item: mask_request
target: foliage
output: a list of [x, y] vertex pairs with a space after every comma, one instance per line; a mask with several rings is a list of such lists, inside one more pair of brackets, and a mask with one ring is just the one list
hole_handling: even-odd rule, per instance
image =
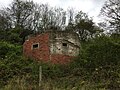
[[[81, 12], [74, 13], [73, 9], [68, 9], [68, 14], [61, 8], [51, 7], [46, 4], [35, 4], [31, 1], [14, 0], [10, 7], [4, 9], [0, 11], [0, 89], [4, 90], [15, 89], [19, 86], [19, 89], [38, 89], [39, 77], [39, 66], [42, 66], [42, 88], [46, 90], [57, 90], [55, 89], [62, 90], [83, 90], [87, 88], [93, 90], [99, 89], [108, 90], [108, 89], [113, 90], [119, 90], [120, 88], [120, 37], [119, 33], [113, 33], [109, 36], [104, 35], [106, 34], [101, 34], [102, 30], [97, 26], [94, 23], [88, 16], [86, 13]], [[77, 57], [70, 63], [66, 65], [53, 64], [49, 63], [39, 62], [38, 61], [25, 58], [22, 54], [22, 47], [20, 44], [24, 42], [26, 36], [33, 33], [39, 32], [50, 29], [55, 30], [61, 30], [65, 28], [65, 30], [77, 32], [82, 42], [81, 43], [82, 49], [81, 47], [80, 55]], [[119, 21], [116, 16], [116, 12], [119, 7], [119, 0], [115, 0], [116, 2], [109, 0], [110, 2], [105, 4], [105, 10], [109, 10], [105, 13], [108, 17], [113, 19], [113, 21], [110, 20], [111, 25], [113, 25], [115, 30], [119, 30]], [[65, 27], [64, 26], [66, 23], [66, 15], [70, 16], [69, 17], [68, 25]], [[116, 9], [113, 8], [114, 4], [116, 4]]]
[[[10, 44], [6, 42], [0, 42], [0, 71], [1, 69], [0, 76], [0, 86], [2, 86], [6, 84], [7, 84], [8, 80], [14, 77], [15, 76], [19, 76], [23, 77], [21, 76], [28, 74], [32, 71], [32, 67], [36, 68], [34, 67], [38, 65], [37, 64], [35, 65], [32, 64], [36, 62], [30, 61], [32, 60], [27, 60], [22, 57], [22, 53], [20, 52], [22, 52], [21, 48], [22, 50], [21, 46], [17, 45]], [[34, 71], [33, 73], [35, 73]]]
[[[20, 84], [20, 88], [38, 88], [39, 78], [39, 66], [42, 66], [42, 87], [46, 89], [49, 88], [56, 88], [64, 90], [65, 89], [70, 89], [75, 88], [79, 90], [81, 88], [88, 88], [92, 90], [98, 88], [105, 89], [103, 90], [110, 89], [119, 89], [120, 87], [120, 76], [119, 78], [120, 69], [119, 65], [120, 63], [119, 59], [120, 57], [119, 52], [120, 54], [120, 48], [119, 39], [113, 40], [117, 36], [112, 36], [110, 37], [106, 36], [102, 35], [104, 36], [97, 37], [94, 39], [92, 39], [87, 42], [83, 42], [81, 46], [85, 46], [81, 49], [80, 55], [70, 63], [66, 65], [56, 65], [48, 63], [40, 62], [39, 63], [34, 60], [27, 59], [22, 56], [22, 50], [21, 46], [8, 43], [9, 42], [0, 42], [0, 71], [1, 69], [0, 76], [0, 86], [1, 86], [6, 89], [7, 88], [13, 88], [14, 83], [17, 83], [15, 87], [17, 87], [18, 83]], [[34, 85], [32, 87], [28, 87], [32, 85]]]
[[79, 76], [80, 76], [85, 80], [89, 82], [101, 83], [106, 82], [107, 82], [106, 85], [101, 86], [104, 87], [107, 89], [111, 89], [111, 88], [113, 89], [120, 88], [119, 83], [120, 79], [119, 75], [120, 71], [119, 63], [120, 65], [120, 44], [116, 43], [116, 41], [113, 41], [113, 39], [109, 37], [102, 35], [104, 36], [96, 37], [95, 39], [91, 40], [91, 41], [88, 45], [87, 43], [87, 47], [81, 52], [80, 56], [76, 59], [74, 63], [72, 63], [72, 68], [76, 67], [75, 68], [74, 70], [73, 68], [74, 73], [72, 74]]
[[[11, 41], [9, 42], [15, 43], [19, 42], [19, 44], [23, 44], [25, 40], [25, 37], [31, 34], [40, 33], [49, 30], [64, 30], [73, 31], [78, 33], [81, 41], [85, 41], [89, 38], [93, 38], [97, 31], [100, 31], [100, 29], [97, 29], [96, 31], [96, 26], [91, 18], [85, 13], [81, 11], [77, 12], [74, 12], [74, 9], [68, 9], [68, 11], [63, 10], [62, 8], [52, 7], [47, 4], [36, 4], [32, 1], [14, 0], [13, 1], [8, 8], [6, 7], [0, 10], [0, 40]], [[68, 18], [68, 19], [65, 18], [69, 17]], [[99, 34], [98, 32], [97, 34]], [[11, 34], [13, 35], [10, 35]]]
[[100, 14], [103, 18], [104, 15], [106, 22], [107, 20], [107, 24], [108, 30], [111, 30], [113, 34], [114, 33], [120, 33], [120, 0], [107, 0], [103, 7], [102, 8]]
[[94, 38], [95, 36], [100, 34], [103, 30], [101, 29], [96, 25], [95, 24], [92, 19], [93, 18], [89, 18], [89, 16], [85, 13], [81, 11], [77, 12], [74, 18], [73, 15], [74, 14], [72, 9], [70, 10], [69, 11], [70, 15], [69, 16], [69, 21], [67, 27], [66, 26], [65, 30], [70, 31], [77, 32], [77, 34], [78, 34], [80, 39], [82, 42], [86, 41], [91, 38]]

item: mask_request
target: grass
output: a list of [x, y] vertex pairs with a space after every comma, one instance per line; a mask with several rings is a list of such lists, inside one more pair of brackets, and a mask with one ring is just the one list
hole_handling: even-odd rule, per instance
[[70, 83], [71, 81], [72, 80], [68, 81], [65, 81], [65, 77], [64, 80], [62, 82], [58, 80], [56, 83], [55, 80], [51, 79], [46, 80], [45, 82], [45, 79], [42, 83], [41, 87], [39, 87], [39, 83], [37, 84], [32, 83], [34, 84], [32, 84], [28, 83], [25, 78], [27, 77], [19, 78], [21, 77], [15, 77], [9, 81], [7, 85], [3, 88], [0, 90], [109, 90], [105, 88], [105, 86], [106, 88], [105, 83], [98, 83], [100, 84], [96, 83], [98, 84], [82, 81], [80, 81], [78, 80], [73, 86], [72, 84], [70, 85], [71, 84], [67, 85], [63, 85], [67, 83], [64, 82], [68, 82]]

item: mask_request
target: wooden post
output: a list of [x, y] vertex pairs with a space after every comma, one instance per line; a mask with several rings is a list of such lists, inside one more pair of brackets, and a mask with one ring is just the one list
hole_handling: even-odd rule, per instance
[[39, 69], [39, 90], [41, 90], [42, 82], [42, 66], [40, 66]]

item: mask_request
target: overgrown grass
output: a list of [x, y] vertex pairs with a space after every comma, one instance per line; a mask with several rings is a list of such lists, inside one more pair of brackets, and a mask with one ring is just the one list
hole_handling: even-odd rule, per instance
[[[0, 42], [1, 45], [0, 48], [0, 89], [5, 90], [120, 90], [120, 46], [119, 41], [113, 40], [109, 37], [99, 37], [92, 41], [82, 49], [80, 55], [76, 58], [70, 63], [66, 65], [56, 65], [48, 63], [38, 62], [34, 60], [24, 58], [22, 55], [22, 47], [5, 42]], [[39, 66], [42, 66], [42, 80], [41, 87], [39, 87]]]
[[[58, 83], [54, 80], [48, 79], [50, 80], [43, 81], [41, 86], [40, 88], [38, 84], [40, 83], [36, 84], [32, 84], [32, 85], [28, 83], [25, 79], [26, 78], [21, 78], [15, 77], [3, 88], [1, 89], [4, 90], [97, 90], [95, 89], [100, 90], [108, 90], [103, 87], [99, 87], [104, 85], [100, 84], [98, 85], [94, 84], [93, 84], [89, 82], [89, 83], [82, 81], [82, 82], [80, 81], [75, 83], [75, 85], [72, 84], [72, 83], [67, 86], [66, 85], [65, 83], [61, 83], [60, 84], [59, 86]], [[72, 82], [70, 81], [71, 79], [67, 81], [65, 81], [66, 79], [65, 80], [64, 78], [64, 82]]]

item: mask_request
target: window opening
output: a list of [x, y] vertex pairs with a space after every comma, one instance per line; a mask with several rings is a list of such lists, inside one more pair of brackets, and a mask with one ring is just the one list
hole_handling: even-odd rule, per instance
[[39, 48], [39, 44], [37, 43], [38, 44], [33, 44], [32, 48], [34, 49]]
[[67, 43], [62, 43], [63, 46], [67, 47]]

